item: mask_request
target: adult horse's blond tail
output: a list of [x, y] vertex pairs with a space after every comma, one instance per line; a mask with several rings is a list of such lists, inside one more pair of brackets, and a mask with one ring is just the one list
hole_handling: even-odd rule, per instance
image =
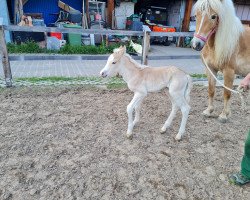
[[193, 85], [191, 76], [189, 75], [187, 75], [187, 84], [186, 89], [184, 93], [185, 97], [185, 99], [187, 102], [188, 104], [190, 101], [190, 93], [192, 89]]

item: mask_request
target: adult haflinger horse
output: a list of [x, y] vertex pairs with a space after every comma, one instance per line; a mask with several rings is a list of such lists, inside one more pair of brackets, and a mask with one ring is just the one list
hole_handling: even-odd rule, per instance
[[[139, 64], [129, 56], [126, 52], [126, 47], [120, 47], [119, 49], [115, 49], [113, 54], [109, 56], [106, 66], [101, 70], [100, 75], [103, 77], [107, 77], [114, 76], [118, 74], [122, 76], [124, 80], [127, 84], [129, 89], [134, 92], [134, 96], [131, 102], [127, 107], [128, 121], [127, 137], [130, 138], [132, 137], [132, 130], [135, 124], [139, 121], [139, 117], [140, 107], [142, 100], [146, 97], [149, 92], [153, 92], [158, 91], [164, 88], [169, 88], [169, 92], [172, 105], [172, 110], [170, 115], [161, 129], [161, 133], [164, 133], [169, 126], [171, 125], [172, 121], [176, 114], [178, 108], [180, 108], [182, 115], [182, 119], [178, 134], [175, 136], [176, 140], [180, 140], [185, 131], [185, 128], [189, 113], [190, 107], [189, 105], [190, 93], [192, 86], [192, 81], [190, 76], [176, 67], [158, 67], [154, 68]], [[135, 117], [133, 121], [133, 111], [135, 111]]]
[[[194, 10], [195, 8], [197, 22], [196, 29], [192, 43], [193, 48], [199, 51], [201, 51], [203, 63], [216, 75], [218, 71], [223, 72], [224, 80], [224, 85], [229, 88], [232, 88], [235, 74], [246, 76], [250, 71], [250, 29], [244, 27], [236, 15], [234, 6], [232, 0], [198, 0], [195, 5]], [[202, 113], [206, 116], [211, 116], [211, 114], [214, 110], [213, 101], [215, 90], [216, 81], [209, 72], [207, 72], [209, 84], [208, 89], [208, 97], [209, 95], [208, 108]], [[224, 108], [222, 112], [219, 116], [219, 120], [225, 123], [230, 115], [230, 106], [229, 102], [231, 93], [228, 89], [224, 89]]]

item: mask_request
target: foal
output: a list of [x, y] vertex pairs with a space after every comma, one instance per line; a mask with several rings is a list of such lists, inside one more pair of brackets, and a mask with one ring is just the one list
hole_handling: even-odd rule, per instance
[[[149, 92], [155, 92], [160, 90], [164, 88], [169, 88], [169, 92], [172, 105], [172, 110], [170, 115], [161, 129], [161, 133], [164, 133], [171, 124], [176, 114], [178, 108], [180, 108], [182, 115], [182, 119], [179, 131], [175, 138], [176, 140], [180, 140], [185, 131], [185, 128], [190, 109], [189, 102], [190, 96], [190, 92], [192, 88], [192, 81], [190, 76], [176, 67], [160, 67], [154, 68], [142, 65], [138, 63], [129, 56], [126, 52], [126, 47], [120, 47], [119, 49], [115, 49], [113, 54], [109, 56], [106, 66], [101, 70], [100, 75], [103, 77], [108, 77], [116, 75], [119, 73], [127, 84], [129, 89], [134, 92], [134, 96], [132, 100], [127, 107], [128, 121], [127, 137], [132, 139], [132, 131], [135, 124], [139, 121], [140, 113], [140, 107], [142, 100], [146, 97]], [[133, 121], [133, 112], [135, 109], [135, 118]]]

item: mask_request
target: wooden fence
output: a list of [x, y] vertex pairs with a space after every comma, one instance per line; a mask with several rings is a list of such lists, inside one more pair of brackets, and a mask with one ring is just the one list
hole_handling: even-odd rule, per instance
[[147, 64], [148, 60], [148, 53], [149, 49], [148, 49], [150, 42], [150, 37], [153, 36], [157, 36], [164, 37], [162, 36], [173, 37], [192, 37], [194, 33], [186, 32], [158, 32], [134, 31], [112, 30], [102, 30], [80, 29], [68, 28], [46, 27], [41, 27], [37, 26], [31, 27], [11, 25], [5, 26], [7, 25], [3, 25], [1, 18], [0, 21], [0, 46], [2, 47], [2, 51], [1, 53], [3, 66], [4, 76], [7, 88], [12, 86], [12, 76], [8, 52], [5, 39], [4, 32], [5, 30], [10, 31], [33, 32], [45, 32], [43, 33], [50, 32], [70, 33], [89, 34], [95, 34], [107, 36], [108, 35], [114, 35], [137, 36], [141, 36], [143, 37], [143, 41], [142, 45], [143, 47], [142, 60], [142, 64]]

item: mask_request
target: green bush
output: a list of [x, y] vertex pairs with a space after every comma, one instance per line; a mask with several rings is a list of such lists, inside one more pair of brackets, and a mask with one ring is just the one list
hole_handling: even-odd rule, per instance
[[11, 53], [43, 53], [44, 51], [44, 49], [41, 49], [37, 43], [33, 42], [26, 42], [28, 43], [23, 43], [19, 45], [11, 43], [9, 43], [7, 44], [8, 52]]
[[[104, 44], [102, 44], [98, 46], [72, 46], [68, 44], [64, 46], [59, 50], [58, 51], [54, 50], [48, 50], [45, 48], [40, 48], [38, 44], [34, 42], [30, 41], [32, 42], [23, 43], [19, 45], [13, 43], [9, 43], [7, 44], [8, 52], [11, 53], [49, 53], [68, 54], [107, 54], [112, 53], [114, 49], [119, 47], [120, 45], [121, 44], [116, 44], [108, 46], [107, 46]], [[133, 48], [129, 47], [129, 45], [125, 45], [127, 46], [127, 52], [134, 53], [134, 52]]]

